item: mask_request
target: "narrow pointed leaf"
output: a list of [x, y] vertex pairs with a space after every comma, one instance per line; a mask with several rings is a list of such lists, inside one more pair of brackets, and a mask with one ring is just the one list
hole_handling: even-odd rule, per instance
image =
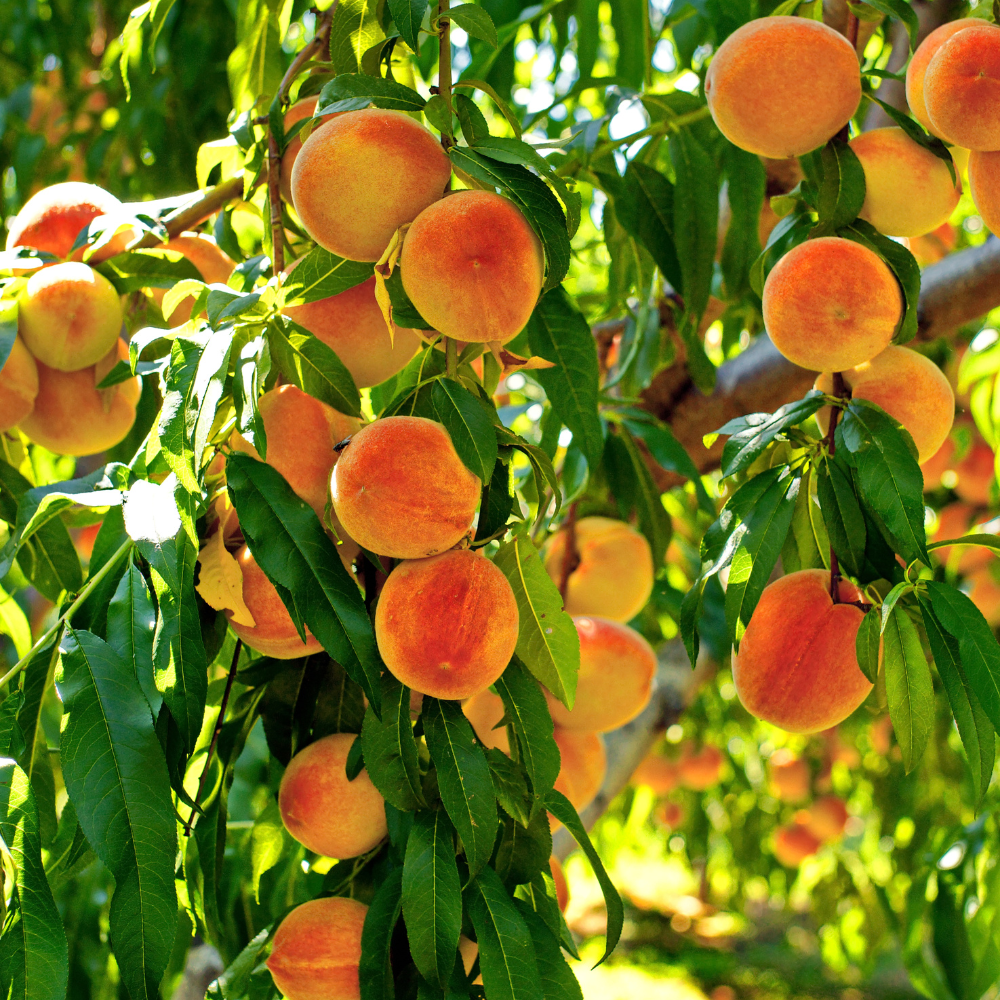
[[889, 712], [907, 773], [913, 770], [922, 758], [933, 728], [934, 706], [933, 688], [929, 666], [923, 651], [918, 632], [905, 609], [897, 604], [889, 614], [883, 634], [883, 664]]
[[412, 811], [424, 804], [420, 778], [418, 753], [410, 718], [410, 691], [386, 670], [381, 679], [382, 715], [381, 721], [370, 708], [365, 714], [361, 737], [365, 766], [372, 781], [385, 799], [401, 811]]

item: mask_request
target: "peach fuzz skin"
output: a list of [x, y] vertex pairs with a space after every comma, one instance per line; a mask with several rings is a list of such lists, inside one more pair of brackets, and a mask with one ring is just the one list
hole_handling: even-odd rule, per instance
[[465, 700], [462, 709], [472, 726], [478, 739], [485, 747], [499, 749], [509, 756], [510, 748], [506, 727], [495, 728], [505, 716], [505, 709], [502, 699], [487, 687]]
[[242, 593], [244, 604], [255, 622], [254, 626], [241, 625], [232, 620], [232, 612], [227, 610], [226, 616], [233, 631], [250, 649], [280, 659], [290, 659], [320, 652], [323, 646], [306, 630], [307, 642], [302, 641], [289, 614], [276, 589], [255, 560], [248, 546], [244, 545], [235, 555], [242, 574]]
[[995, 234], [1000, 233], [1000, 150], [990, 152], [974, 152], [970, 155], [968, 173], [970, 192], [978, 212], [987, 228]]
[[638, 632], [618, 622], [594, 616], [573, 618], [580, 640], [581, 659], [573, 708], [569, 709], [546, 691], [546, 696], [553, 722], [564, 730], [602, 732], [618, 728], [637, 716], [648, 703], [657, 665], [656, 655], [647, 641]]
[[0, 433], [11, 430], [32, 412], [39, 388], [38, 365], [19, 337], [15, 337], [9, 354], [0, 371]]
[[325, 249], [350, 260], [375, 262], [380, 258], [398, 227], [415, 219], [427, 207], [442, 197], [451, 175], [451, 163], [433, 134], [402, 112], [370, 108], [341, 115], [315, 129], [299, 150], [291, 175], [291, 193], [295, 209], [309, 235]]
[[95, 387], [110, 371], [118, 360], [127, 360], [128, 346], [120, 339], [97, 365], [68, 373], [49, 368], [37, 361], [38, 393], [31, 413], [20, 421], [19, 428], [32, 441], [59, 454], [81, 456], [99, 453], [114, 446], [126, 437], [135, 420], [136, 408], [141, 392], [140, 380], [134, 377], [108, 389], [99, 390]]
[[[291, 176], [295, 161], [302, 146], [302, 141], [297, 134], [287, 145], [281, 159], [281, 168], [280, 189], [282, 197], [287, 201], [291, 201]], [[304, 119], [312, 117], [318, 103], [318, 94], [298, 101], [289, 107], [285, 113], [283, 121], [286, 135], [296, 123]], [[341, 113], [334, 113], [322, 117], [319, 124], [324, 124], [336, 117]]]
[[982, 21], [955, 33], [941, 45], [928, 64], [923, 83], [923, 93], [926, 109], [933, 131], [947, 142], [975, 151], [1000, 150], [1000, 27]]
[[[909, 432], [917, 447], [919, 462], [924, 463], [935, 454], [947, 438], [954, 422], [955, 406], [954, 393], [947, 378], [940, 368], [924, 355], [905, 347], [891, 345], [869, 362], [843, 372], [844, 381], [854, 397], [867, 400], [878, 405], [901, 424]], [[833, 392], [833, 375], [825, 372], [817, 378], [814, 388], [827, 393]], [[816, 415], [824, 435], [829, 424], [830, 408], [825, 408]]]
[[453, 550], [434, 557], [401, 562], [388, 577], [378, 600], [375, 619], [375, 633], [380, 653], [388, 669], [406, 686], [427, 696], [446, 699], [467, 699], [493, 684], [508, 665], [518, 640], [518, 610], [515, 596], [505, 576], [490, 560], [470, 550]]
[[412, 224], [405, 237], [400, 262], [404, 289], [421, 316], [439, 333], [470, 343], [506, 342], [518, 334], [527, 322], [540, 295], [544, 276], [544, 259], [540, 242], [521, 211], [511, 201], [492, 192], [465, 190], [453, 193], [424, 210]]
[[361, 953], [361, 938], [368, 907], [358, 901], [343, 897], [324, 897], [307, 902], [297, 907], [284, 919], [276, 932], [270, 956], [266, 964], [279, 990], [287, 1000], [360, 1000], [359, 967]]
[[777, 350], [796, 365], [818, 372], [843, 371], [870, 360], [889, 346], [903, 313], [902, 292], [889, 266], [871, 250], [859, 244], [839, 237], [820, 237], [798, 245], [782, 257], [767, 276], [762, 299], [764, 324]]
[[383, 556], [401, 559], [424, 558], [450, 549], [470, 531], [480, 496], [481, 482], [460, 460], [444, 425], [423, 417], [395, 416], [376, 420], [361, 429], [342, 452], [332, 475], [331, 493], [336, 514], [347, 533], [363, 547]]
[[915, 51], [907, 67], [905, 85], [907, 102], [914, 117], [929, 131], [937, 135], [929, 117], [924, 97], [924, 81], [929, 63], [943, 45], [956, 33], [970, 27], [983, 24], [983, 20], [976, 18], [963, 18], [943, 24], [928, 34]]
[[561, 762], [559, 774], [553, 786], [565, 796], [579, 812], [595, 798], [603, 783], [607, 768], [606, 754], [603, 740], [600, 735], [590, 732], [572, 732], [561, 729], [557, 726], [554, 732], [554, 738], [560, 750]]
[[355, 738], [354, 734], [339, 733], [322, 738], [310, 744], [292, 758], [281, 780], [278, 799], [283, 823], [291, 836], [308, 849], [323, 856], [340, 859], [356, 857], [374, 848], [388, 834], [384, 800], [364, 768], [352, 782], [346, 776], [347, 757]]
[[[220, 249], [212, 237], [203, 233], [189, 232], [180, 235], [163, 244], [158, 248], [181, 254], [195, 266], [204, 281], [209, 284], [226, 284], [236, 264], [225, 252]], [[182, 325], [190, 319], [194, 301], [193, 297], [189, 296], [176, 304], [169, 317], [164, 317], [171, 328]], [[154, 300], [161, 308], [166, 289], [151, 289]]]
[[97, 363], [111, 350], [122, 331], [123, 313], [118, 294], [110, 282], [86, 263], [68, 262], [50, 266], [37, 271], [28, 279], [19, 301], [18, 331], [25, 345], [35, 358], [49, 367], [65, 372], [73, 372]]
[[[575, 523], [575, 537], [579, 564], [568, 577], [565, 606], [566, 612], [572, 615], [598, 614], [616, 621], [627, 622], [642, 610], [652, 593], [654, 570], [651, 549], [645, 537], [624, 522], [605, 517], [583, 517]], [[566, 531], [561, 529], [549, 539], [544, 552], [544, 565], [551, 579], [558, 584], [561, 579], [566, 548]]]
[[751, 21], [730, 34], [711, 59], [705, 83], [705, 93], [710, 111], [721, 132], [734, 144], [747, 151], [777, 160], [800, 155], [822, 146], [850, 120], [861, 99], [860, 68], [855, 50], [843, 35], [815, 20], [788, 16], [772, 16]]
[[[359, 388], [368, 388], [386, 380], [401, 370], [424, 343], [415, 330], [395, 327], [392, 340], [375, 296], [375, 278], [373, 277], [335, 296], [295, 306], [288, 306], [283, 309], [285, 315], [311, 333], [333, 350], [348, 369]], [[293, 264], [285, 273], [290, 274], [294, 268]]]
[[[833, 605], [829, 592], [830, 574], [826, 570], [802, 570], [782, 577], [765, 588], [733, 660], [733, 680], [742, 704], [752, 715], [792, 733], [815, 733], [836, 725], [855, 712], [873, 688], [858, 667], [855, 648], [857, 632], [864, 615], [861, 609], [847, 603]], [[840, 581], [840, 600], [858, 602], [862, 595], [848, 580]]]

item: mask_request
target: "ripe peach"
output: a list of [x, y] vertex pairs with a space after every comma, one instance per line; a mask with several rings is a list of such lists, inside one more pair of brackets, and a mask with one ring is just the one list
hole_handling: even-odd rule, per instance
[[800, 367], [821, 372], [843, 371], [870, 360], [889, 346], [904, 311], [900, 286], [888, 265], [869, 248], [838, 237], [822, 237], [800, 244], [782, 257], [768, 275], [762, 295], [764, 324], [777, 350]]
[[851, 119], [861, 100], [860, 72], [857, 54], [844, 36], [818, 21], [788, 16], [771, 16], [750, 21], [729, 35], [713, 56], [703, 87], [711, 114], [721, 132], [736, 145], [752, 153], [776, 159], [802, 155], [823, 145]]
[[716, 746], [706, 745], [696, 751], [688, 744], [678, 763], [678, 773], [682, 787], [697, 791], [705, 791], [719, 782], [724, 759], [720, 750]]
[[310, 237], [326, 249], [349, 260], [378, 261], [398, 227], [414, 219], [427, 207], [442, 197], [451, 175], [450, 162], [431, 132], [402, 112], [370, 108], [339, 116], [315, 129], [300, 149], [291, 173], [291, 190], [294, 207]]
[[928, 64], [924, 78], [923, 94], [927, 112], [934, 132], [950, 143], [973, 150], [987, 151], [1000, 149], [1000, 110], [997, 106], [997, 92], [1000, 87], [1000, 28], [984, 21], [956, 32], [941, 45]]
[[452, 550], [430, 558], [402, 562], [391, 572], [378, 600], [375, 621], [375, 633], [380, 652], [388, 669], [405, 685], [428, 696], [447, 699], [466, 699], [492, 685], [505, 669], [516, 647], [518, 634], [518, 607], [513, 591], [502, 571], [482, 554], [467, 550]]
[[118, 294], [109, 280], [85, 263], [69, 262], [50, 266], [37, 271], [28, 279], [19, 301], [18, 331], [25, 345], [37, 360], [60, 371], [73, 372], [97, 363], [112, 349], [122, 329], [123, 313]]
[[[209, 284], [226, 284], [235, 266], [235, 262], [219, 247], [213, 237], [207, 234], [198, 232], [186, 232], [161, 245], [160, 249], [176, 252], [188, 259], [197, 269], [204, 281]], [[185, 324], [191, 317], [191, 311], [194, 305], [194, 298], [189, 296], [177, 303], [167, 321], [171, 328]], [[161, 308], [165, 293], [165, 289], [152, 289], [152, 297]]]
[[560, 911], [564, 913], [569, 903], [569, 890], [568, 885], [562, 865], [556, 855], [551, 855], [549, 863], [550, 869], [555, 886], [557, 903]]
[[[333, 350], [348, 369], [359, 388], [371, 387], [391, 377], [403, 368], [423, 343], [417, 331], [396, 326], [391, 340], [383, 315], [375, 297], [375, 277], [337, 295], [296, 306], [285, 307], [284, 314], [313, 334]], [[286, 273], [294, 269], [295, 263]]]
[[983, 615], [992, 628], [996, 628], [1000, 623], [1000, 587], [989, 568], [983, 568], [971, 574], [968, 579], [972, 586], [969, 592], [968, 596]]
[[603, 783], [607, 768], [606, 752], [601, 736], [591, 732], [573, 732], [561, 729], [557, 726], [554, 732], [554, 737], [560, 751], [561, 759], [560, 771], [554, 785], [555, 789], [565, 795], [578, 811], [584, 808], [595, 798]]
[[526, 219], [513, 202], [492, 192], [463, 189], [433, 204], [418, 216], [405, 236], [400, 262], [404, 289], [421, 316], [443, 335], [474, 343], [510, 340], [524, 328], [540, 295], [544, 276], [544, 258], [540, 242]]
[[356, 900], [343, 897], [324, 897], [307, 902], [295, 908], [282, 922], [275, 934], [270, 957], [265, 961], [278, 989], [287, 1000], [360, 1000], [359, 967], [361, 953], [361, 938], [368, 907]]
[[964, 18], [945, 23], [928, 34], [915, 51], [908, 65], [905, 82], [907, 103], [915, 118], [927, 129], [937, 135], [927, 112], [924, 96], [924, 82], [929, 63], [943, 45], [957, 32], [983, 23], [981, 19], [973, 18]]
[[994, 456], [993, 451], [977, 433], [974, 438], [969, 452], [954, 465], [953, 470], [957, 478], [953, 488], [955, 493], [965, 501], [982, 506], [989, 505], [991, 498], [991, 492], [995, 479]]
[[242, 591], [243, 601], [255, 622], [254, 626], [241, 625], [233, 620], [233, 613], [227, 610], [225, 614], [233, 630], [246, 646], [265, 655], [281, 659], [290, 659], [320, 652], [322, 647], [318, 640], [306, 629], [306, 643], [300, 639], [293, 622], [276, 589], [257, 563], [248, 546], [244, 545], [235, 555], [242, 573]]
[[[287, 145], [281, 159], [280, 178], [280, 188], [282, 197], [287, 201], [291, 201], [291, 175], [294, 164], [302, 145], [302, 141], [297, 134]], [[299, 121], [313, 116], [318, 102], [318, 94], [298, 101], [287, 109], [284, 115], [284, 126], [286, 133]], [[337, 117], [341, 112], [322, 116], [319, 124], [323, 124]]]
[[666, 801], [659, 804], [654, 812], [654, 819], [669, 831], [678, 829], [683, 823], [686, 817], [686, 811], [681, 803], [670, 801]]
[[[645, 537], [624, 522], [604, 517], [584, 517], [575, 524], [575, 538], [579, 564], [569, 576], [564, 609], [571, 615], [599, 614], [605, 618], [626, 622], [635, 616], [646, 604], [652, 592], [654, 571], [651, 549]], [[545, 569], [557, 585], [561, 579], [566, 549], [566, 528], [550, 537], [544, 552]]]
[[1000, 151], [984, 152], [976, 151], [971, 154], [969, 160], [969, 179], [970, 191], [977, 210], [987, 228], [995, 234], [1000, 232], [1000, 195], [997, 190], [1000, 183]]
[[821, 841], [835, 840], [842, 836], [849, 816], [846, 805], [841, 798], [832, 795], [819, 798], [809, 806], [809, 817], [806, 828]]
[[355, 857], [371, 850], [388, 834], [384, 800], [364, 769], [354, 780], [348, 780], [345, 769], [348, 755], [355, 738], [353, 734], [339, 733], [324, 737], [308, 745], [291, 759], [280, 783], [279, 806], [283, 823], [290, 834], [308, 849], [318, 854], [338, 859]]
[[805, 801], [809, 797], [811, 781], [810, 769], [806, 761], [797, 757], [788, 750], [783, 748], [775, 751], [768, 763], [768, 769], [771, 789], [774, 795], [781, 800], [792, 803]]
[[39, 387], [32, 412], [20, 421], [20, 429], [30, 440], [60, 454], [79, 456], [94, 454], [112, 447], [125, 438], [135, 421], [136, 408], [141, 392], [140, 379], [134, 378], [100, 391], [96, 387], [119, 360], [127, 360], [128, 346], [120, 339], [112, 347], [111, 351], [95, 365], [74, 372], [63, 372], [36, 361]]
[[0, 433], [9, 431], [29, 415], [32, 411], [39, 388], [38, 369], [35, 360], [23, 343], [20, 337], [15, 337], [8, 357], [0, 370]]
[[955, 249], [957, 242], [957, 229], [949, 222], [945, 222], [932, 232], [919, 237], [905, 240], [904, 243], [912, 253], [921, 268], [937, 262], [944, 258]]
[[889, 755], [892, 746], [893, 728], [890, 716], [887, 714], [871, 722], [869, 737], [874, 751], [884, 757]]
[[815, 854], [821, 846], [821, 841], [803, 825], [793, 824], [779, 828], [775, 835], [774, 844], [774, 855], [781, 864], [787, 867], [797, 867], [808, 857]]
[[365, 548], [380, 555], [401, 559], [424, 558], [452, 548], [470, 531], [480, 496], [481, 482], [461, 461], [444, 426], [436, 421], [413, 416], [394, 416], [377, 420], [361, 429], [344, 449], [332, 475], [331, 491], [335, 512], [349, 535]]
[[485, 747], [499, 749], [506, 754], [511, 754], [506, 726], [495, 728], [505, 716], [505, 709], [502, 699], [487, 687], [475, 694], [463, 703], [463, 712], [469, 720], [479, 740]]
[[[855, 640], [864, 612], [848, 603], [834, 605], [829, 594], [830, 573], [816, 568], [789, 574], [766, 586], [745, 633], [738, 654], [733, 655], [733, 680], [742, 704], [753, 715], [791, 732], [810, 733], [822, 731], [844, 720], [864, 701], [872, 687], [857, 665]], [[860, 592], [848, 580], [840, 580], [839, 593], [842, 602], [860, 601]]]
[[[954, 393], [946, 376], [935, 363], [923, 355], [906, 347], [891, 345], [873, 359], [843, 372], [843, 378], [853, 397], [865, 399], [878, 405], [898, 421], [910, 433], [917, 447], [919, 462], [925, 462], [937, 452], [949, 435], [954, 420], [955, 406]], [[833, 375], [825, 372], [817, 378], [814, 387], [826, 393], [833, 393]], [[829, 423], [829, 409], [824, 409], [816, 417], [824, 434]]]
[[647, 755], [633, 773], [629, 782], [635, 786], [646, 786], [651, 788], [655, 795], [660, 796], [665, 795], [677, 788], [679, 781], [679, 772], [677, 763], [653, 750]]
[[[953, 181], [947, 163], [914, 141], [900, 127], [886, 127], [864, 132], [851, 141], [850, 145], [864, 168], [866, 184], [866, 196], [860, 215], [883, 234], [895, 237], [917, 237], [930, 232], [948, 220], [958, 203], [961, 191], [960, 182]], [[960, 177], [956, 166], [956, 181]]]
[[618, 622], [592, 616], [573, 618], [580, 640], [581, 659], [574, 704], [571, 711], [546, 691], [546, 696], [554, 723], [563, 729], [575, 731], [603, 732], [618, 728], [639, 715], [648, 703], [657, 666], [656, 654], [644, 637], [634, 630]]
[[[977, 509], [970, 504], [960, 501], [955, 501], [942, 508], [937, 515], [937, 525], [929, 540], [934, 542], [961, 537], [972, 532]], [[961, 546], [958, 551], [954, 566], [960, 574], [967, 575], [989, 564], [993, 557], [989, 549], [971, 546]], [[934, 555], [944, 564], [950, 562], [955, 547], [947, 546], [934, 550]]]
[[96, 185], [71, 181], [52, 185], [41, 190], [30, 198], [11, 222], [6, 244], [7, 251], [24, 245], [65, 258], [69, 255], [79, 233], [98, 216], [115, 214], [122, 211], [123, 205], [117, 198]]

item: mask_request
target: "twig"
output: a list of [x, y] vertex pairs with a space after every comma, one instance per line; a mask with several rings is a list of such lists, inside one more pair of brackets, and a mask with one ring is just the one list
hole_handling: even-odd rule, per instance
[[279, 279], [284, 270], [284, 229], [282, 217], [282, 202], [280, 189], [281, 177], [281, 154], [274, 131], [269, 130], [268, 141], [268, 200], [270, 208], [270, 223], [272, 242], [272, 274]]
[[[831, 541], [830, 552], [830, 594], [833, 604], [840, 604], [839, 585], [841, 577], [838, 560]], [[825, 442], [831, 459], [835, 454], [835, 434], [839, 418], [840, 410], [839, 406], [833, 406]], [[843, 376], [841, 372], [833, 372], [833, 394], [839, 398], [846, 398], [849, 394]]]
[[[186, 231], [194, 228], [212, 215], [233, 198], [242, 197], [244, 182], [243, 174], [241, 172], [235, 176], [222, 181], [217, 185], [202, 192], [196, 193], [192, 201], [176, 209], [164, 218], [163, 223], [169, 238], [175, 237]], [[128, 249], [134, 249], [154, 247], [164, 242], [157, 233], [150, 231]]]
[[[450, 6], [450, 0], [439, 0], [438, 5], [439, 57], [438, 91], [444, 99], [450, 122], [452, 114], [452, 74], [450, 28], [450, 20], [446, 15]], [[446, 152], [454, 141], [446, 135], [442, 133], [441, 138], [441, 143]]]
[[564, 551], [561, 565], [559, 591], [565, 609], [569, 578], [580, 563], [580, 559], [576, 536], [577, 512], [577, 504], [575, 500], [570, 506], [563, 528], [565, 535]]
[[296, 55], [282, 79], [278, 89], [278, 95], [283, 102], [292, 84], [303, 66], [318, 52], [324, 49], [328, 43], [333, 17], [338, 5], [339, 0], [336, 1], [325, 11], [317, 25], [313, 39]]

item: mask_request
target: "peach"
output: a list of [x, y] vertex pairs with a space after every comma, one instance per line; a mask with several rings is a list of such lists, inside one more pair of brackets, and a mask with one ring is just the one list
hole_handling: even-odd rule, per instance
[[971, 154], [969, 160], [969, 180], [970, 192], [978, 212], [987, 228], [995, 234], [1000, 232], [1000, 151], [982, 152], [976, 151]]
[[[315, 336], [333, 350], [348, 369], [359, 389], [374, 386], [399, 372], [423, 344], [417, 331], [395, 326], [392, 340], [375, 296], [375, 276], [337, 295], [304, 304], [284, 307], [284, 314]], [[291, 273], [297, 261], [285, 273]]]
[[[842, 372], [844, 381], [854, 397], [875, 403], [897, 420], [910, 434], [916, 445], [920, 463], [926, 462], [937, 452], [948, 437], [954, 421], [955, 397], [948, 379], [939, 367], [925, 356], [906, 347], [890, 345], [872, 360]], [[817, 379], [813, 387], [827, 393], [833, 393], [833, 374], [823, 373]], [[829, 409], [822, 409], [816, 417], [825, 435], [829, 422]]]
[[481, 343], [510, 340], [524, 328], [540, 295], [544, 276], [544, 258], [541, 245], [529, 223], [512, 201], [489, 191], [457, 191], [421, 212], [407, 232], [400, 259], [404, 289], [421, 316], [439, 333], [466, 342]]
[[907, 68], [905, 85], [907, 102], [913, 115], [927, 130], [937, 135], [928, 115], [924, 97], [924, 83], [928, 65], [944, 43], [948, 41], [954, 34], [966, 28], [983, 24], [982, 20], [975, 18], [964, 18], [945, 23], [928, 34], [915, 51]]
[[990, 505], [991, 495], [995, 480], [994, 452], [977, 433], [967, 454], [956, 463], [953, 468], [956, 479], [953, 490], [962, 500], [982, 506]]
[[793, 868], [799, 866], [806, 858], [815, 854], [821, 846], [821, 841], [804, 826], [795, 824], [778, 828], [775, 834], [774, 845], [774, 854], [777, 860], [784, 866]]
[[488, 688], [484, 688], [465, 701], [462, 706], [463, 712], [469, 720], [479, 740], [485, 747], [499, 749], [506, 754], [511, 754], [506, 726], [495, 728], [505, 717], [505, 709], [502, 699]]
[[806, 827], [813, 835], [821, 841], [827, 841], [839, 839], [843, 834], [849, 815], [846, 805], [842, 799], [833, 795], [818, 798], [808, 809], [809, 816]]
[[954, 182], [946, 162], [914, 141], [900, 127], [886, 127], [864, 132], [851, 141], [850, 145], [860, 161], [865, 173], [866, 193], [860, 216], [885, 235], [896, 237], [919, 237], [947, 222], [958, 203], [961, 192], [958, 167]]
[[[218, 246], [214, 238], [207, 234], [196, 232], [187, 232], [168, 241], [158, 248], [178, 253], [189, 260], [197, 269], [204, 281], [209, 284], [226, 284], [235, 266], [235, 262]], [[175, 306], [167, 321], [171, 328], [182, 325], [190, 319], [195, 299], [189, 295]], [[152, 297], [161, 308], [165, 290], [157, 288], [152, 290]]]
[[462, 463], [443, 424], [413, 415], [385, 417], [363, 427], [343, 450], [332, 475], [331, 492], [335, 513], [349, 535], [365, 548], [380, 555], [401, 559], [415, 559], [431, 556], [453, 547], [470, 531], [481, 492], [481, 480]]
[[933, 131], [948, 142], [975, 151], [1000, 150], [1000, 28], [984, 21], [953, 33], [939, 48], [928, 63], [923, 82], [923, 93], [926, 109]]
[[685, 822], [686, 812], [682, 804], [671, 801], [666, 801], [659, 804], [654, 813], [654, 820], [669, 831], [676, 830]]
[[109, 280], [85, 263], [68, 262], [50, 266], [34, 272], [28, 280], [19, 301], [18, 331], [25, 345], [35, 358], [49, 367], [65, 372], [74, 372], [97, 363], [112, 349], [121, 331], [124, 317], [118, 294]]
[[[293, 385], [286, 384], [265, 393], [258, 399], [258, 410], [262, 419], [267, 441], [267, 462], [283, 476], [297, 495], [310, 505], [322, 521], [329, 496], [330, 476], [339, 456], [334, 446], [359, 431], [359, 421], [341, 413]], [[231, 442], [235, 449], [260, 459], [257, 449], [237, 432]]]
[[887, 264], [871, 250], [855, 242], [835, 237], [820, 237], [798, 245], [782, 257], [768, 275], [762, 297], [764, 325], [778, 351], [795, 364], [819, 372], [842, 371], [867, 362], [889, 346], [903, 313], [903, 297], [898, 282]]
[[226, 616], [232, 629], [247, 647], [263, 654], [281, 659], [290, 659], [321, 652], [322, 646], [307, 629], [305, 643], [301, 640], [290, 616], [276, 589], [256, 561], [248, 546], [244, 545], [235, 555], [242, 574], [242, 593], [244, 604], [254, 620], [254, 626], [242, 625], [233, 620], [233, 613], [227, 609]]
[[654, 750], [647, 755], [632, 774], [630, 781], [634, 786], [648, 786], [656, 796], [666, 795], [677, 787], [679, 782], [678, 765], [673, 761], [661, 755]]
[[442, 196], [451, 176], [451, 162], [428, 129], [401, 112], [371, 108], [336, 117], [315, 129], [299, 150], [291, 174], [292, 202], [308, 234], [324, 248], [346, 259], [377, 262], [400, 226], [412, 220]]
[[706, 745], [695, 752], [689, 744], [678, 763], [678, 774], [682, 786], [695, 791], [705, 791], [719, 782], [724, 759], [720, 750], [716, 746]]
[[41, 190], [30, 198], [11, 222], [6, 243], [7, 251], [20, 246], [32, 247], [64, 259], [69, 255], [79, 233], [97, 217], [121, 212], [124, 206], [117, 198], [96, 185], [71, 181], [52, 185]]
[[[565, 610], [572, 615], [599, 614], [605, 618], [626, 622], [635, 616], [646, 604], [652, 592], [654, 571], [651, 549], [645, 537], [623, 521], [603, 517], [583, 517], [575, 524], [575, 540], [579, 563], [569, 576], [566, 592]], [[545, 568], [557, 586], [561, 580], [566, 549], [566, 528], [550, 537], [544, 552]]]
[[[733, 660], [733, 680], [742, 704], [754, 716], [791, 732], [816, 733], [844, 721], [865, 699], [873, 687], [856, 664], [856, 635], [865, 613], [850, 603], [833, 604], [829, 593], [830, 572], [814, 568], [789, 574], [766, 586]], [[840, 601], [855, 602], [862, 598], [857, 588], [847, 580], [839, 581]]]
[[580, 661], [575, 700], [571, 711], [546, 691], [546, 696], [554, 724], [566, 730], [600, 732], [612, 730], [634, 719], [648, 704], [657, 667], [656, 653], [642, 635], [627, 626], [608, 619], [590, 616], [573, 618], [580, 640]]
[[560, 771], [554, 785], [574, 806], [579, 811], [586, 807], [597, 795], [603, 784], [607, 768], [606, 752], [601, 736], [591, 732], [572, 732], [555, 727], [554, 737], [560, 751], [561, 759]]
[[307, 902], [297, 907], [282, 921], [275, 934], [271, 952], [266, 964], [278, 989], [287, 1000], [360, 1000], [359, 969], [362, 933], [368, 907], [356, 900], [343, 897], [324, 897]]
[[[976, 509], [973, 505], [960, 501], [955, 501], [942, 508], [937, 515], [937, 525], [929, 540], [936, 542], [961, 537], [974, 531], [973, 524], [976, 518]], [[950, 563], [952, 552], [957, 552], [955, 567], [960, 574], [967, 575], [989, 564], [993, 557], [991, 550], [977, 546], [945, 547], [934, 550], [934, 555], [944, 564]]]
[[549, 866], [555, 886], [557, 905], [564, 914], [569, 902], [569, 890], [562, 864], [556, 856], [550, 856]]
[[32, 412], [21, 420], [19, 428], [31, 441], [60, 454], [79, 456], [94, 454], [111, 448], [126, 437], [135, 420], [136, 408], [141, 392], [140, 380], [134, 377], [107, 389], [100, 390], [96, 388], [119, 360], [128, 360], [128, 349], [124, 341], [118, 340], [107, 355], [97, 364], [74, 372], [63, 372], [36, 361], [39, 387]]
[[775, 16], [751, 20], [729, 35], [712, 57], [703, 88], [713, 118], [720, 131], [737, 146], [752, 153], [776, 159], [802, 155], [823, 145], [850, 121], [861, 100], [860, 71], [857, 54], [844, 36], [819, 22], [806, 18]]
[[20, 337], [15, 337], [10, 352], [0, 371], [0, 433], [9, 431], [24, 419], [32, 412], [39, 389], [38, 369], [35, 360], [25, 346]]
[[364, 769], [352, 780], [348, 780], [345, 769], [348, 755], [355, 738], [353, 734], [339, 733], [324, 737], [308, 745], [291, 759], [281, 780], [278, 799], [283, 823], [293, 838], [315, 853], [337, 859], [357, 857], [375, 848], [388, 835], [384, 800]]
[[904, 240], [905, 244], [914, 256], [919, 266], [924, 267], [937, 262], [944, 258], [955, 249], [957, 242], [957, 230], [950, 222], [946, 222], [930, 233], [915, 238]]
[[[291, 175], [294, 164], [302, 145], [302, 141], [297, 134], [287, 145], [281, 159], [280, 180], [280, 188], [282, 197], [287, 201], [291, 201]], [[298, 101], [286, 110], [284, 116], [284, 128], [286, 133], [299, 121], [313, 116], [318, 102], [318, 94]], [[334, 113], [329, 115], [324, 115], [316, 127], [338, 117], [340, 113]]]
[[968, 596], [983, 615], [992, 628], [996, 628], [1000, 623], [1000, 586], [989, 569], [984, 568], [972, 573], [967, 580], [972, 584]]
[[483, 555], [466, 549], [449, 551], [431, 558], [403, 561], [390, 574], [379, 597], [375, 619], [376, 641], [387, 668], [406, 686], [428, 696], [447, 699], [466, 699], [489, 687], [502, 674], [515, 650], [518, 636], [518, 606], [512, 589], [502, 571]]
[[809, 797], [811, 781], [811, 773], [807, 762], [796, 756], [786, 749], [778, 749], [771, 757], [768, 763], [768, 768], [771, 790], [776, 797], [783, 801], [794, 803], [805, 801]]

